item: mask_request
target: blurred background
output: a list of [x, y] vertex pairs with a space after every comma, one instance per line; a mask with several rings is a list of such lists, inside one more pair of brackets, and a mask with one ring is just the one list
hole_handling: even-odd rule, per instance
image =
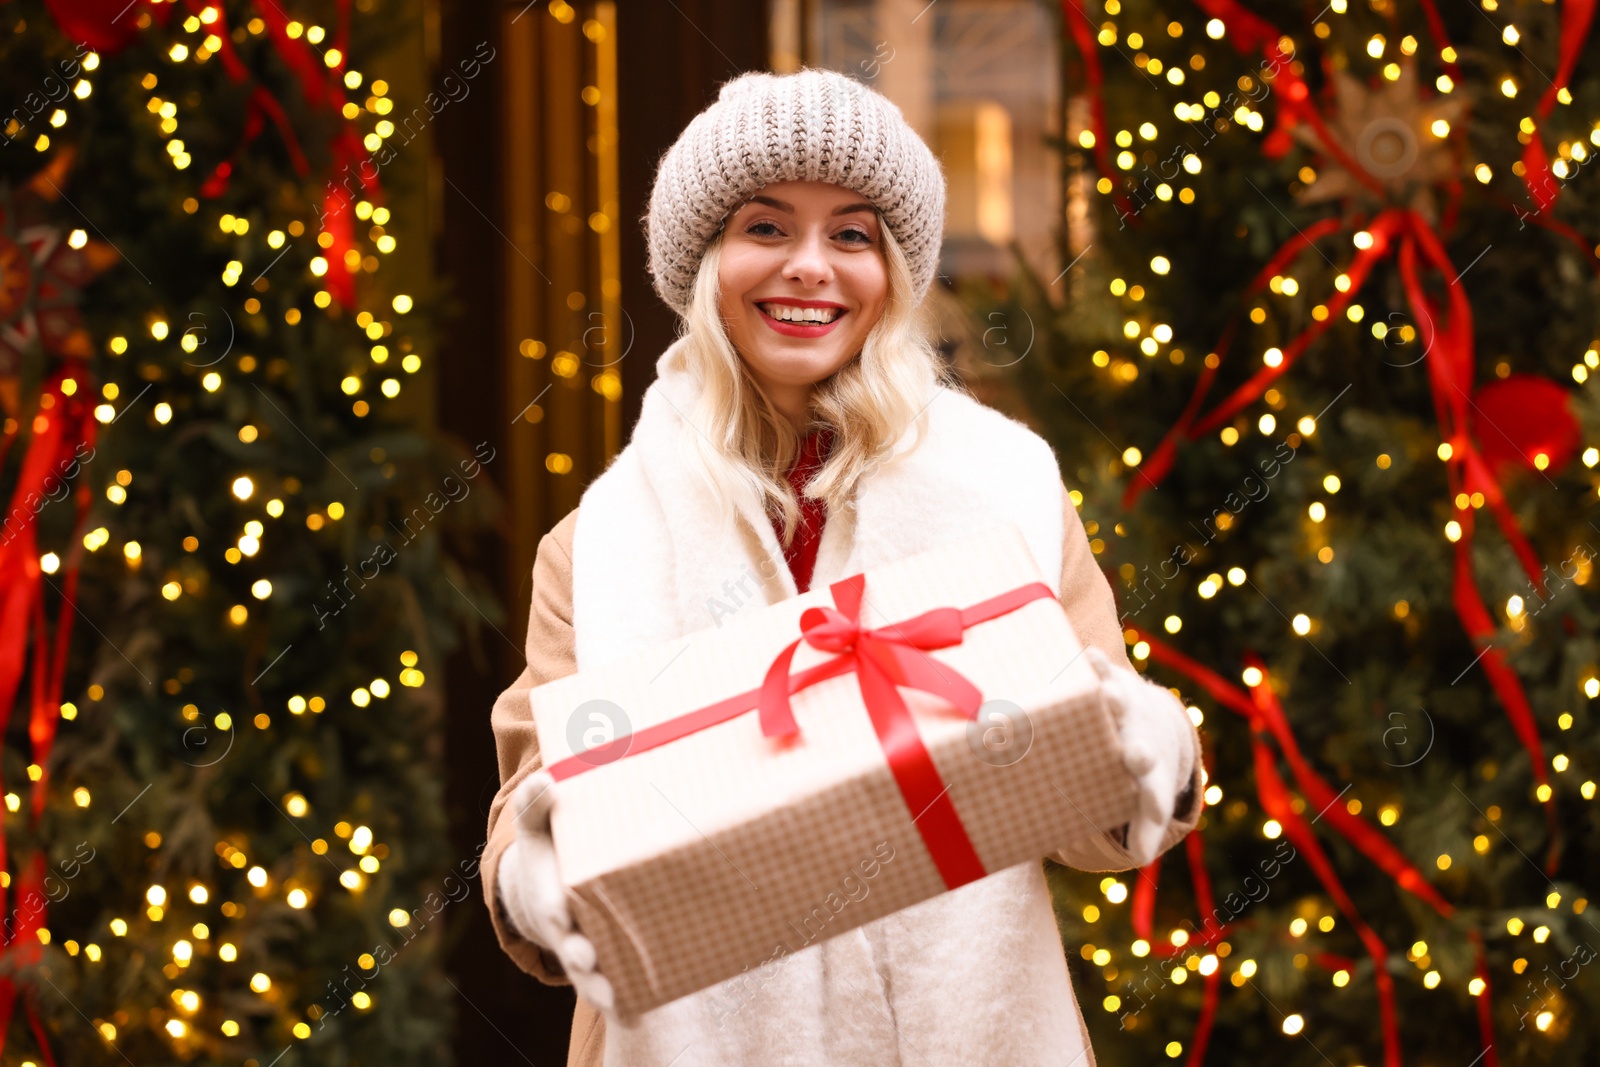
[[1600, 150], [1600, 79], [1589, 0], [1191, 0], [590, 0], [11, 0], [0, 5], [0, 501], [0, 710], [6, 717], [0, 850], [0, 1063], [400, 1064], [565, 1062], [573, 994], [523, 975], [494, 943], [476, 869], [499, 779], [488, 710], [520, 671], [535, 547], [626, 441], [675, 319], [650, 288], [641, 223], [658, 157], [735, 73], [832, 67], [885, 92], [942, 158], [950, 193], [935, 307], [943, 352], [975, 393], [1048, 438], [1117, 600], [1134, 663], [1183, 694], [1205, 740], [1211, 782], [1199, 831], [1142, 872], [1049, 871], [1074, 980], [1101, 1064], [1587, 1064], [1600, 1056], [1595, 920], [1600, 606], [1596, 594], [1600, 198], [1587, 165]]

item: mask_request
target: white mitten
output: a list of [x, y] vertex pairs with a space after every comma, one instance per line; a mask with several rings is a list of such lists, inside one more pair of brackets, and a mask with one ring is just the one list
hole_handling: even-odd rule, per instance
[[1138, 781], [1138, 814], [1128, 825], [1123, 846], [1139, 867], [1155, 859], [1180, 795], [1190, 785], [1194, 769], [1194, 755], [1190, 735], [1194, 727], [1183, 704], [1168, 690], [1148, 681], [1135, 672], [1113, 664], [1100, 649], [1090, 646], [1084, 653], [1101, 679], [1102, 693], [1120, 724], [1125, 766]]
[[498, 869], [497, 889], [504, 911], [521, 935], [554, 953], [578, 994], [605, 1013], [615, 1003], [611, 984], [598, 970], [594, 946], [578, 929], [566, 901], [566, 889], [560, 875], [550, 829], [550, 815], [554, 800], [554, 781], [545, 769], [533, 772], [516, 787], [506, 803], [517, 823], [518, 833], [502, 855]]

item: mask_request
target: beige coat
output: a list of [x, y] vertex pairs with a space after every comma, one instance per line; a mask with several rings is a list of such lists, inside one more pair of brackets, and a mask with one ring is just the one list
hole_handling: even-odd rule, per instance
[[[500, 857], [516, 832], [515, 820], [500, 818], [507, 798], [520, 779], [541, 765], [527, 692], [533, 687], [577, 671], [572, 616], [572, 545], [578, 510], [574, 509], [541, 539], [534, 563], [530, 615], [526, 641], [526, 667], [516, 681], [497, 698], [491, 717], [502, 785], [490, 809], [487, 842], [481, 864], [484, 891], [499, 944], [520, 968], [549, 984], [569, 984], [556, 960], [538, 946], [521, 938], [497, 904], [496, 881]], [[1096, 562], [1077, 510], [1066, 493], [1061, 600], [1081, 643], [1101, 649], [1113, 664], [1132, 669], [1117, 617], [1112, 589]], [[569, 1046], [568, 1067], [601, 1067], [604, 1038], [604, 1020], [582, 999], [578, 999]], [[1128, 870], [1134, 865], [1126, 853], [1110, 838], [1082, 839], [1051, 858], [1086, 871]], [[1163, 852], [1183, 838], [1196, 824], [1203, 806], [1197, 803], [1185, 818], [1173, 818], [1162, 841]], [[1200, 787], [1201, 765], [1198, 734], [1194, 734], [1195, 789]]]

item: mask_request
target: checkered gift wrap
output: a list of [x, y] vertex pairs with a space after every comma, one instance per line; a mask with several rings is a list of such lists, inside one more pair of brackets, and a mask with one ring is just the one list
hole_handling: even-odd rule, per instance
[[[947, 889], [888, 765], [852, 670], [797, 691], [791, 698], [799, 738], [766, 738], [754, 709], [664, 745], [600, 764], [558, 782], [551, 829], [573, 912], [615, 990], [619, 1014], [628, 1017], [753, 969], [762, 963], [935, 896]], [[929, 693], [899, 688], [985, 872], [997, 872], [1127, 821], [1135, 815], [1135, 783], [1123, 768], [1117, 725], [1058, 599], [1043, 597], [964, 631], [961, 644], [919, 653], [964, 675], [984, 697], [976, 722]], [[768, 605], [613, 664], [568, 676], [530, 691], [544, 765], [760, 686], [773, 658], [800, 635], [803, 610], [835, 603], [827, 587]], [[860, 625], [881, 628], [941, 606], [965, 608], [1042, 578], [1018, 528], [1007, 522], [866, 572]], [[794, 656], [792, 674], [836, 656], [802, 643]]]

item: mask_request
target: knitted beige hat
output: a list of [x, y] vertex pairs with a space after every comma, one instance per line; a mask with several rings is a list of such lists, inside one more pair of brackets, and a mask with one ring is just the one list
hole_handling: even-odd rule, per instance
[[646, 218], [650, 270], [660, 298], [680, 314], [686, 311], [700, 260], [729, 214], [763, 186], [786, 180], [813, 180], [837, 184], [860, 194], [877, 207], [909, 261], [917, 302], [926, 295], [937, 270], [944, 220], [946, 185], [939, 163], [923, 139], [906, 123], [899, 108], [880, 93], [845, 75], [822, 69], [805, 69], [785, 76], [753, 71], [725, 83], [716, 101], [695, 117], [660, 161]]

